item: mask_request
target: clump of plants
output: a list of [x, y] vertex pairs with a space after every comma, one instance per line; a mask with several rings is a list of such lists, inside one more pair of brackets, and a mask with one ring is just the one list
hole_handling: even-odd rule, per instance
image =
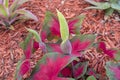
[[[120, 12], [120, 0], [101, 0], [99, 1], [101, 2], [97, 2], [93, 0], [84, 0], [87, 2], [93, 5], [93, 6], [85, 8], [88, 9], [98, 9], [106, 11], [105, 12], [106, 17], [107, 16], [112, 15], [114, 11]], [[104, 1], [105, 2], [102, 2], [100, 1]]]
[[9, 1], [10, 0], [0, 0], [0, 26], [5, 26], [7, 28], [13, 28], [13, 24], [26, 21], [27, 20], [32, 19], [36, 21], [38, 21], [37, 17], [29, 11], [24, 8], [20, 8], [22, 4], [25, 4], [23, 3], [30, 1], [28, 0], [13, 0], [13, 2], [10, 6]]
[[[66, 20], [62, 14], [62, 13], [57, 10], [57, 16], [59, 17], [54, 16], [51, 12], [47, 12], [46, 15], [43, 26], [43, 30], [42, 30], [40, 35], [34, 30], [30, 29], [26, 29], [30, 32], [29, 33], [26, 39], [21, 44], [21, 46], [24, 52], [24, 56], [23, 57], [18, 63], [17, 69], [16, 71], [15, 80], [23, 80], [23, 76], [28, 72], [30, 73], [30, 76], [24, 79], [27, 80], [80, 80], [78, 79], [87, 80], [96, 80], [100, 78], [100, 75], [96, 73], [93, 69], [89, 67], [89, 61], [84, 59], [83, 57], [85, 54], [86, 49], [95, 45], [94, 40], [96, 36], [92, 34], [81, 34], [80, 31], [80, 27], [84, 17], [85, 16], [81, 15], [78, 17], [76, 17], [69, 21], [66, 21]], [[105, 44], [104, 42], [100, 42], [99, 44], [98, 42], [98, 49], [114, 60], [119, 60], [119, 57], [118, 57], [120, 53], [116, 50], [112, 49], [107, 49]], [[118, 67], [118, 63], [116, 62], [117, 65], [116, 66], [111, 64], [115, 61], [111, 62], [108, 62], [106, 66], [107, 73], [110, 80], [119, 80], [119, 73], [115, 73], [114, 71], [120, 71]], [[34, 68], [31, 68], [30, 63], [31, 55], [39, 48], [41, 49], [44, 54], [43, 56], [38, 62]], [[112, 71], [112, 74], [109, 74], [109, 71]], [[110, 76], [114, 76], [115, 77], [110, 77]], [[104, 80], [106, 79], [107, 80], [106, 77]]]

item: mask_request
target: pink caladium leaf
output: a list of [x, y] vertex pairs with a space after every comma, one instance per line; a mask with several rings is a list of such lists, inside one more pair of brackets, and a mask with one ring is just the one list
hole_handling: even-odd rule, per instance
[[107, 76], [109, 77], [109, 80], [120, 80], [120, 62], [115, 63], [113, 62], [107, 62], [105, 67]]
[[25, 62], [24, 60], [20, 67], [20, 71], [19, 74], [22, 75], [22, 76], [30, 70], [30, 61], [26, 59]]
[[23, 75], [25, 75], [28, 71], [29, 73], [30, 68], [31, 69], [30, 65], [30, 61], [27, 59], [24, 60], [19, 62], [17, 67], [15, 79], [18, 80], [22, 80]]
[[40, 42], [34, 41], [33, 46], [34, 49], [32, 50], [35, 51], [39, 48], [43, 51], [42, 52], [46, 53], [47, 52], [46, 47], [46, 45], [42, 42], [38, 43]]
[[74, 77], [77, 79], [82, 78], [80, 77], [84, 76], [85, 72], [86, 73], [88, 65], [88, 62], [81, 62], [83, 63], [79, 62], [81, 63], [76, 64], [74, 68], [74, 72], [72, 73], [74, 73]]
[[[40, 68], [36, 70], [39, 70], [34, 72], [37, 72], [34, 74], [32, 79], [35, 80], [55, 80], [59, 79], [60, 80], [65, 80], [59, 77], [58, 76], [59, 72], [66, 66], [74, 60], [76, 58], [74, 58], [70, 56], [64, 56], [60, 54], [54, 53], [48, 53], [50, 54], [46, 54], [43, 58], [45, 58], [38, 63], [39, 66], [36, 66]], [[67, 80], [69, 79], [64, 79]], [[46, 61], [43, 61], [44, 60]]]
[[52, 35], [57, 36], [61, 37], [60, 36], [60, 26], [59, 22], [57, 18], [53, 18], [50, 28]]
[[33, 43], [33, 47], [36, 51], [39, 47], [39, 43], [36, 41], [34, 41]]
[[50, 47], [52, 47], [52, 51], [62, 53], [63, 55], [63, 52], [60, 47], [60, 44], [50, 44]]
[[107, 49], [105, 43], [104, 42], [100, 42], [98, 46], [98, 49], [102, 50], [104, 53], [105, 55], [106, 53], [109, 57], [114, 58], [115, 58], [115, 53], [116, 55], [117, 51], [112, 49]]
[[46, 31], [42, 31], [41, 34], [42, 43], [43, 41], [44, 43], [47, 37], [47, 35]]
[[90, 42], [88, 41], [81, 42], [80, 40], [76, 40], [72, 42], [72, 54], [78, 56], [80, 56], [80, 53], [87, 48], [90, 44]]

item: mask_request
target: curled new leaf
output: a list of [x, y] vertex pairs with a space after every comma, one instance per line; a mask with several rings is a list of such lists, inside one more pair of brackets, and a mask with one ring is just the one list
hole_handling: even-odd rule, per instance
[[46, 45], [41, 41], [41, 37], [39, 35], [36, 31], [31, 29], [26, 29], [31, 33], [32, 33], [35, 38], [36, 42], [35, 40], [34, 47], [37, 48], [38, 48], [38, 44], [39, 46], [45, 54], [46, 52]]
[[68, 40], [69, 36], [69, 32], [68, 25], [65, 18], [62, 13], [57, 10], [58, 19], [60, 24], [60, 29], [61, 37], [63, 41], [63, 42], [67, 40]]
[[72, 51], [72, 46], [70, 41], [68, 40], [65, 41], [65, 42], [61, 44], [61, 48], [62, 52], [66, 53], [64, 54], [69, 54], [70, 55]]
[[39, 35], [35, 30], [29, 29], [27, 28], [28, 31], [34, 35], [35, 39], [37, 42], [41, 42], [41, 39]]

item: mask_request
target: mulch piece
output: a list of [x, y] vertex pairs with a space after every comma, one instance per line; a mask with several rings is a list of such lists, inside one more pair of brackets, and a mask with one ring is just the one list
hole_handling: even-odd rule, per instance
[[[28, 21], [24, 23], [22, 23], [15, 25], [15, 30], [8, 30], [1, 28], [0, 29], [0, 80], [13, 80], [17, 63], [21, 58], [23, 54], [23, 52], [21, 48], [19, 47], [19, 43], [24, 40], [27, 34], [25, 27], [31, 28], [36, 30], [39, 32], [42, 26], [43, 21], [45, 14], [46, 11], [49, 10], [54, 13], [56, 14], [56, 9], [60, 10], [65, 16], [68, 20], [72, 18], [81, 14], [85, 14], [86, 16], [86, 17], [83, 23], [81, 31], [82, 34], [88, 34], [93, 33], [97, 35], [99, 35], [96, 40], [96, 41], [101, 40], [106, 42], [108, 48], [116, 48], [120, 49], [120, 19], [119, 21], [120, 16], [118, 14], [114, 14], [108, 19], [107, 20], [104, 16], [104, 12], [99, 10], [86, 10], [84, 9], [90, 5], [83, 0], [30, 0], [32, 1], [26, 3], [21, 7], [24, 7], [32, 12], [38, 17], [39, 21], [39, 22], [32, 21]], [[96, 52], [95, 48], [90, 50], [86, 51], [87, 53], [85, 57], [90, 61], [90, 66], [95, 68], [95, 70], [102, 74], [104, 77], [105, 75], [105, 71], [103, 66], [106, 64], [104, 63], [110, 59], [106, 57], [99, 63], [100, 64], [95, 65], [96, 61], [100, 58], [103, 57], [103, 54]], [[38, 51], [37, 53], [32, 56], [32, 67], [34, 67], [34, 65], [38, 59], [40, 59], [42, 55], [42, 53]]]

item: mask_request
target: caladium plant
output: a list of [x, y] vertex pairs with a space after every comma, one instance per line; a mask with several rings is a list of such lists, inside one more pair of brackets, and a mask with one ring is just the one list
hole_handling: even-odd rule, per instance
[[0, 3], [0, 26], [4, 26], [8, 28], [13, 28], [13, 24], [17, 23], [15, 22], [25, 21], [31, 19], [36, 20], [34, 21], [38, 21], [37, 17], [29, 11], [24, 8], [20, 9], [22, 8], [20, 8], [22, 4], [25, 4], [23, 3], [30, 1], [28, 0], [14, 0], [12, 4], [10, 6], [9, 4], [9, 0], [1, 0]]
[[[73, 19], [69, 22], [68, 23], [62, 13], [57, 10], [57, 14], [58, 18], [54, 17], [53, 13], [47, 12], [47, 18], [45, 18], [45, 21], [43, 26], [43, 30], [42, 30], [40, 35], [34, 30], [30, 29], [26, 29], [30, 32], [29, 33], [26, 39], [21, 44], [21, 46], [24, 51], [24, 55], [23, 57], [18, 64], [18, 67], [17, 67], [15, 80], [21, 80], [25, 79], [22, 77], [27, 73], [29, 72], [31, 74], [24, 80], [72, 80], [87, 79], [87, 77], [88, 77], [88, 80], [92, 79], [96, 80], [95, 79], [96, 76], [87, 74], [88, 67], [89, 61], [82, 61], [82, 58], [86, 49], [93, 45], [94, 39], [95, 39], [95, 35], [89, 34], [90, 35], [84, 34], [84, 35], [79, 32], [81, 31], [76, 32], [76, 29], [80, 30], [81, 19], [77, 18], [77, 17]], [[32, 53], [34, 53], [39, 47], [42, 51], [44, 53], [42, 58], [41, 58], [33, 69], [31, 67], [30, 61]], [[49, 33], [52, 37], [53, 36], [50, 41]], [[57, 39], [58, 40], [54, 42], [54, 41], [52, 40]], [[55, 18], [57, 21], [57, 22], [53, 19]], [[50, 21], [51, 19], [52, 17], [52, 22]], [[57, 33], [56, 35], [56, 31], [58, 29]], [[55, 24], [55, 25], [53, 24], [54, 22]], [[72, 30], [72, 31], [69, 30], [73, 29]], [[52, 27], [51, 25], [52, 23]], [[88, 76], [90, 76], [89, 78]], [[77, 23], [78, 22], [80, 23]], [[72, 35], [73, 34], [75, 35]], [[56, 37], [58, 38], [55, 38]]]
[[[106, 16], [111, 15], [112, 15], [113, 12], [116, 11], [120, 12], [120, 0], [105, 0], [107, 1], [103, 0], [104, 2], [97, 2], [93, 0], [84, 0], [87, 2], [93, 5], [93, 6], [85, 8], [88, 9], [96, 9], [105, 10], [105, 14]], [[101, 1], [102, 1], [102, 0], [101, 0]]]
[[[43, 31], [41, 32], [41, 36], [42, 35], [46, 34], [47, 39], [49, 40], [56, 39], [61, 37], [60, 31], [61, 27], [60, 29], [60, 23], [57, 17], [49, 11], [47, 11], [45, 17], [45, 19], [43, 25]], [[68, 23], [65, 25], [69, 25], [68, 26], [69, 35], [76, 34], [80, 34], [80, 30], [81, 26], [82, 23], [84, 18], [85, 18], [85, 15], [80, 15], [76, 17], [66, 22]], [[64, 32], [64, 27], [63, 30]]]
[[103, 42], [99, 42], [98, 47], [99, 50], [104, 51], [102, 52], [111, 58], [114, 59], [118, 61], [120, 60], [120, 51], [116, 49], [107, 49], [106, 44]]

